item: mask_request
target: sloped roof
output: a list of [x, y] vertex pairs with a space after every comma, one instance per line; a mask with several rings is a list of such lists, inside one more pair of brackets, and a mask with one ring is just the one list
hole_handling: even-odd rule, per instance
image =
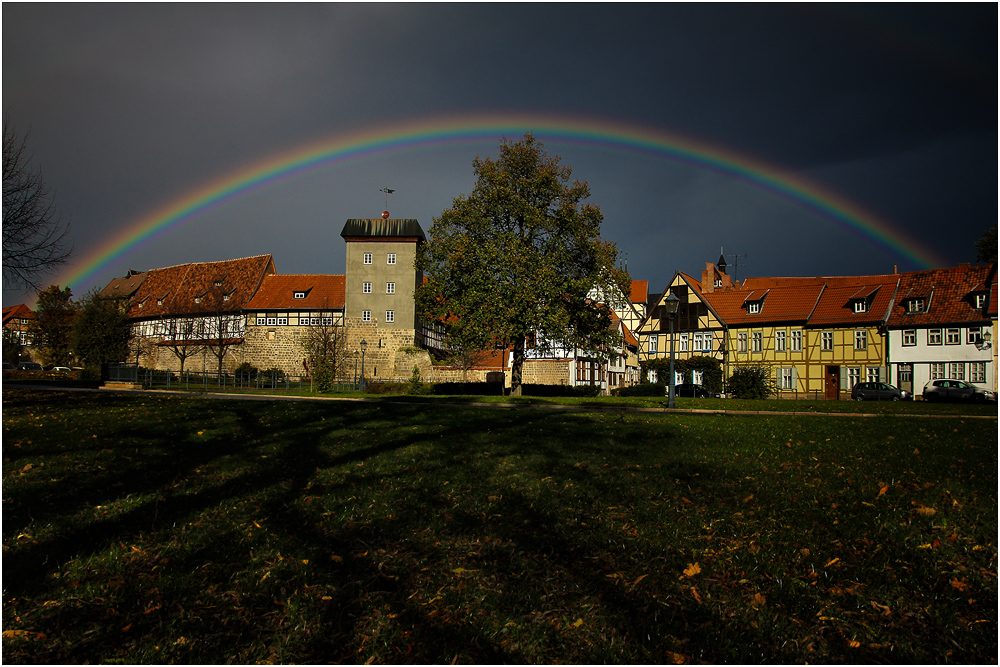
[[2, 311], [2, 322], [5, 326], [10, 320], [17, 319], [36, 319], [36, 314], [28, 307], [24, 303], [13, 306], [4, 307]]
[[417, 238], [421, 241], [427, 241], [417, 219], [388, 219], [376, 218], [374, 219], [348, 219], [341, 233], [342, 238], [370, 238], [393, 237]]
[[[271, 254], [240, 259], [188, 264], [150, 270], [132, 300], [128, 316], [135, 319], [181, 315], [206, 315], [220, 311], [229, 312], [242, 310], [258, 289], [265, 275], [275, 272]], [[196, 297], [200, 299], [200, 303], [195, 302]]]
[[[345, 301], [345, 276], [328, 274], [272, 274], [264, 277], [260, 287], [245, 307], [250, 310], [287, 309], [311, 310], [332, 309], [343, 309]], [[293, 298], [296, 292], [305, 292], [305, 298], [300, 299]]]
[[648, 298], [648, 281], [644, 280], [631, 280], [630, 300], [634, 303], [645, 303]]
[[746, 278], [742, 281], [741, 288], [745, 290], [754, 289], [766, 289], [774, 287], [784, 287], [818, 285], [825, 285], [829, 287], [837, 287], [851, 285], [861, 286], [865, 285], [884, 284], [890, 277], [894, 280], [900, 276], [896, 274], [877, 274], [879, 275], [855, 276], [812, 276], [790, 277], [754, 277]]
[[[901, 277], [900, 275], [868, 276], [869, 280], [880, 279], [880, 282], [873, 282], [862, 286], [849, 284], [832, 286], [825, 289], [809, 321], [809, 326], [838, 325], [860, 325], [877, 323], [884, 320], [895, 293], [896, 284]], [[860, 299], [871, 299], [866, 312], [854, 312], [854, 302]]]
[[[996, 264], [972, 266], [967, 264], [955, 267], [902, 274], [898, 297], [889, 316], [887, 327], [897, 327], [942, 324], [957, 324], [982, 322], [989, 319], [990, 313], [996, 311]], [[924, 313], [908, 313], [906, 299], [919, 297], [926, 300]], [[977, 310], [974, 305], [973, 294], [986, 292], [986, 285], [993, 285], [992, 295], [988, 295], [986, 306]]]
[[[823, 285], [775, 286], [765, 290], [724, 290], [701, 294], [702, 298], [711, 306], [721, 320], [729, 325], [782, 322], [804, 322], [808, 320], [819, 299], [823, 289]], [[745, 305], [748, 300], [760, 300], [766, 294], [759, 313], [749, 313]]]
[[126, 277], [112, 279], [104, 289], [98, 295], [105, 298], [124, 298], [129, 297], [135, 294], [147, 276], [147, 272], [136, 272], [130, 271]]

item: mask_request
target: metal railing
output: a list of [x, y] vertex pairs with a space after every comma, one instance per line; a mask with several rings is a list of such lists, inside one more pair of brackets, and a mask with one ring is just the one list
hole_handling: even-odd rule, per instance
[[[132, 364], [109, 364], [107, 381], [140, 384], [145, 388], [160, 388], [184, 390], [253, 390], [318, 391], [314, 376], [259, 372], [241, 372], [229, 373], [185, 371], [181, 372], [145, 368]], [[363, 386], [360, 379], [343, 378], [334, 380], [326, 391], [341, 392], [362, 391]]]

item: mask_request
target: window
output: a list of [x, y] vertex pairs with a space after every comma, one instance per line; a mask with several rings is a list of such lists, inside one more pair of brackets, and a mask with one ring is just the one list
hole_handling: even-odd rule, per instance
[[703, 385], [703, 370], [699, 369], [693, 369], [692, 372], [692, 383], [698, 385]]
[[163, 300], [162, 299], [158, 299], [157, 301], [157, 305], [160, 306], [164, 305], [163, 304]]
[[746, 332], [739, 332], [737, 335], [737, 351], [740, 353], [746, 353], [748, 350], [748, 338]]
[[795, 369], [791, 366], [786, 368], [780, 368], [778, 375], [779, 389], [784, 390], [793, 390], [795, 387]]
[[752, 350], [754, 353], [758, 353], [762, 352], [762, 332], [752, 332]]
[[386, 285], [386, 294], [395, 294], [395, 283], [393, 282], [387, 282]]
[[261, 326], [262, 326], [266, 325], [266, 317], [256, 317], [256, 325]]
[[299, 320], [299, 324], [302, 326], [310, 326], [310, 319], [309, 317], [301, 316], [300, 314]]
[[904, 330], [902, 333], [902, 346], [916, 346], [916, 329], [911, 329], [909, 330]]
[[685, 333], [681, 333], [679, 336], [679, 341], [678, 350], [681, 352], [685, 352], [689, 351], [689, 334]]
[[[144, 304], [143, 302], [139, 302], [137, 305], [138, 308], [141, 309], [143, 308]], [[196, 299], [196, 303], [200, 300]]]
[[371, 311], [369, 310], [363, 310], [362, 313], [362, 321], [365, 322], [370, 322], [371, 320]]
[[930, 379], [932, 380], [946, 378], [946, 363], [930, 363]]
[[230, 295], [223, 295], [223, 300], [224, 302], [228, 302], [230, 299]]
[[949, 375], [952, 379], [965, 380], [965, 364], [960, 362], [954, 362], [949, 364]]
[[658, 335], [651, 335], [648, 339], [648, 345], [647, 349], [649, 354], [653, 354], [657, 353], [657, 347]]
[[321, 318], [321, 324], [324, 326], [331, 326], [335, 323], [332, 317], [323, 317], [325, 318]]
[[945, 342], [949, 345], [956, 345], [961, 343], [961, 333], [960, 329], [956, 328], [947, 328], [946, 331]]
[[387, 256], [387, 264], [390, 265], [395, 265], [396, 263], [396, 253], [388, 253]]
[[201, 303], [201, 297], [195, 297], [194, 301], [196, 305]]
[[363, 293], [368, 294], [372, 293], [372, 283], [370, 282], [364, 282], [363, 285]]
[[293, 294], [293, 298], [296, 299], [304, 299], [305, 297], [305, 292], [294, 292]]
[[869, 366], [866, 370], [866, 378], [868, 382], [879, 382], [881, 373], [880, 367], [874, 366]]
[[311, 326], [319, 326], [321, 321], [320, 318], [316, 317], [310, 317], [309, 320]]
[[214, 282], [214, 286], [217, 287], [221, 287], [223, 282], [218, 280]]
[[922, 313], [924, 310], [924, 299], [910, 299], [907, 304], [907, 313]]
[[853, 303], [853, 311], [856, 313], [864, 313], [868, 311], [867, 305], [867, 301], [863, 300], [855, 300]]
[[867, 330], [855, 330], [855, 349], [860, 351], [867, 350]]
[[833, 332], [827, 331], [821, 333], [821, 351], [833, 351], [834, 346], [833, 341]]
[[748, 302], [748, 313], [755, 314], [760, 313], [761, 309], [761, 303], [758, 301]]
[[270, 317], [266, 318], [266, 324], [269, 326], [275, 326], [277, 323], [277, 318], [273, 317]]
[[775, 334], [775, 352], [786, 352], [787, 342], [787, 332], [783, 331], [776, 331]]
[[913, 379], [913, 368], [911, 364], [901, 364], [898, 370], [899, 384], [902, 385], [912, 383]]
[[791, 332], [791, 352], [801, 352], [803, 348], [802, 345], [802, 336], [803, 332], [800, 330], [795, 330]]
[[861, 367], [848, 367], [848, 389], [853, 389], [853, 387], [861, 381]]
[[388, 323], [394, 322], [394, 311], [392, 310], [387, 310], [385, 313], [385, 322]]
[[708, 352], [712, 351], [713, 336], [712, 332], [698, 332], [694, 334], [694, 350], [699, 351]]
[[982, 344], [982, 327], [970, 327], [967, 332], [967, 343], [969, 344], [978, 345]]
[[986, 383], [986, 362], [973, 362], [969, 364], [969, 381], [975, 383]]
[[714, 287], [717, 288], [721, 288], [722, 286], [722, 282], [721, 278], [716, 278], [714, 282]]
[[287, 326], [288, 324], [288, 318], [286, 317], [281, 317], [277, 318], [277, 325], [280, 326]]
[[975, 294], [973, 298], [974, 307], [977, 309], [980, 309], [984, 307], [986, 302], [986, 294]]
[[928, 345], [942, 345], [942, 329], [928, 329]]
[[372, 253], [364, 253], [363, 259], [363, 263], [366, 265], [371, 265], [372, 263]]

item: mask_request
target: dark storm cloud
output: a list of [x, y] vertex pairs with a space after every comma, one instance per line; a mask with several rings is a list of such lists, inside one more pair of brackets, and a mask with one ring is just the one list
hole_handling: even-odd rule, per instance
[[[32, 127], [31, 145], [64, 214], [71, 218], [78, 257], [163, 203], [246, 165], [324, 137], [416, 119], [476, 112], [535, 112], [635, 123], [694, 138], [797, 173], [865, 207], [939, 252], [951, 263], [972, 259], [972, 241], [996, 221], [996, 5], [977, 5], [337, 4], [157, 4], [69, 5], [3, 4], [4, 108], [18, 127]], [[913, 267], [893, 252], [809, 214], [793, 204], [724, 177], [660, 160], [558, 147], [577, 177], [589, 180], [606, 217], [605, 234], [627, 253], [633, 275], [661, 287], [674, 269], [696, 271], [723, 246], [746, 254], [753, 275], [870, 272]], [[378, 187], [396, 185], [393, 210], [426, 224], [471, 184], [471, 158], [495, 150], [495, 142], [480, 149], [368, 160], [268, 189], [214, 212], [137, 251], [94, 281], [100, 284], [123, 270], [271, 251], [281, 272], [341, 272], [339, 226], [345, 218], [377, 214], [383, 205]], [[5, 305], [24, 298], [4, 291]]]

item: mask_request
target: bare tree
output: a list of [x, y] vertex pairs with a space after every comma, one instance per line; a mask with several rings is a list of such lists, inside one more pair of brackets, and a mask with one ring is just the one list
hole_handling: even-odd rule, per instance
[[449, 336], [447, 340], [448, 346], [448, 351], [447, 362], [461, 369], [463, 374], [463, 382], [468, 382], [468, 371], [481, 365], [491, 357], [490, 352], [473, 347], [463, 343], [458, 339]]
[[212, 311], [198, 320], [197, 325], [200, 332], [203, 323], [204, 329], [200, 336], [210, 352], [218, 358], [218, 378], [222, 379], [225, 357], [231, 348], [242, 345], [245, 332], [245, 318], [233, 304], [230, 299], [235, 290], [224, 280], [217, 280], [214, 287], [200, 297]]
[[187, 359], [202, 352], [205, 346], [204, 335], [204, 321], [200, 318], [192, 315], [180, 314], [163, 321], [161, 330], [163, 335], [160, 345], [169, 349], [179, 361], [180, 373], [184, 372], [185, 363]]
[[40, 170], [30, 166], [31, 157], [27, 150], [28, 132], [20, 139], [13, 125], [5, 116], [4, 121], [3, 166], [3, 279], [10, 285], [40, 290], [41, 284], [40, 274], [52, 272], [67, 261], [72, 251], [67, 242], [69, 225], [61, 221]]
[[320, 317], [320, 323], [310, 326], [301, 338], [301, 345], [307, 356], [311, 372], [316, 379], [321, 391], [329, 390], [336, 378], [342, 374], [347, 354], [347, 346], [344, 328], [335, 322], [332, 316]]

